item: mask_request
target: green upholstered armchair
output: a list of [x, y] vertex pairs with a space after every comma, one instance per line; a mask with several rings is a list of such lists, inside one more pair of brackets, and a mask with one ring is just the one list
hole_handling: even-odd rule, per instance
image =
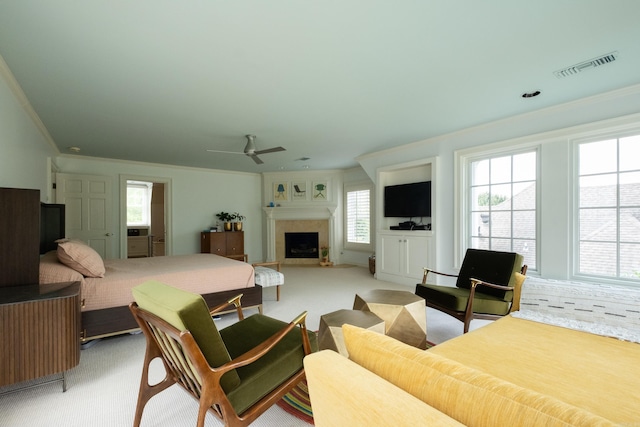
[[[305, 324], [306, 311], [289, 324], [257, 313], [244, 319], [240, 304], [241, 295], [211, 310], [207, 306], [202, 296], [171, 287], [157, 281], [148, 281], [132, 289], [135, 301], [130, 304], [131, 311], [146, 337], [147, 343], [134, 426], [139, 427], [144, 407], [150, 398], [177, 383], [200, 402], [196, 426], [204, 426], [205, 415], [209, 410], [228, 426], [245, 426], [252, 422], [305, 378], [302, 358], [317, 349], [316, 334], [307, 332]], [[234, 304], [240, 321], [218, 331], [211, 315], [229, 308]], [[162, 359], [167, 376], [159, 384], [149, 385], [149, 364], [156, 358]]]
[[[527, 268], [523, 263], [523, 257], [517, 253], [474, 249], [467, 249], [459, 274], [455, 275], [438, 272], [425, 267], [422, 283], [416, 285], [415, 294], [426, 299], [426, 305], [455, 317], [464, 323], [463, 333], [467, 333], [472, 319], [496, 319], [514, 311], [519, 304], [520, 289], [524, 281]], [[427, 274], [431, 273], [457, 278], [456, 287], [427, 284]]]

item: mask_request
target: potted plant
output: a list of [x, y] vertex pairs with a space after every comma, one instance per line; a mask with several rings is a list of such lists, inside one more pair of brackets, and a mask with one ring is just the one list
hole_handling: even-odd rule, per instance
[[232, 213], [233, 226], [235, 231], [242, 231], [242, 222], [245, 218], [246, 217], [237, 212], [236, 211], [233, 215]]
[[218, 213], [217, 212], [216, 216], [218, 219], [224, 223], [224, 230], [227, 231], [231, 231], [231, 222], [234, 218], [233, 214], [228, 213], [223, 211]]
[[329, 260], [329, 247], [327, 246], [321, 246], [320, 251], [321, 249], [321, 255], [323, 259], [323, 262], [327, 263]]

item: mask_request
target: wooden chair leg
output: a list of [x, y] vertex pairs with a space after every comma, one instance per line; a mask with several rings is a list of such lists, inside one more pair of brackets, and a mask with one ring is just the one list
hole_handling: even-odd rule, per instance
[[175, 380], [169, 376], [168, 372], [166, 372], [166, 376], [161, 382], [154, 385], [153, 386], [149, 384], [149, 366], [152, 360], [161, 356], [157, 347], [155, 350], [148, 348], [145, 357], [141, 379], [133, 426], [135, 427], [139, 427], [141, 420], [144, 408], [146, 404], [151, 398], [176, 383]]
[[277, 285], [276, 287], [277, 291], [276, 289], [277, 297], [277, 301], [280, 301], [280, 285]]

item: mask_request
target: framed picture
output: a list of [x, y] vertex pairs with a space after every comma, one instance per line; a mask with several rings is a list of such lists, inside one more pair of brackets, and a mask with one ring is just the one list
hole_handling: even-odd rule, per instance
[[292, 182], [291, 187], [291, 192], [292, 200], [307, 200], [307, 185], [306, 181], [303, 181], [299, 182]]
[[273, 186], [274, 202], [289, 201], [289, 192], [288, 183], [284, 182], [274, 182]]
[[316, 201], [327, 201], [327, 197], [328, 187], [326, 180], [321, 182], [315, 182], [313, 183], [312, 194], [312, 199]]

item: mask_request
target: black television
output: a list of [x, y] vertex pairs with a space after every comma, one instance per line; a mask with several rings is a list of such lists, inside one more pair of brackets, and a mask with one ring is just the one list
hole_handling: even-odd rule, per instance
[[41, 203], [40, 220], [40, 255], [57, 248], [57, 244], [55, 241], [65, 237], [65, 204], [49, 204]]
[[384, 217], [403, 217], [407, 218], [426, 217], [431, 217], [431, 181], [420, 182], [388, 186], [384, 187]]

